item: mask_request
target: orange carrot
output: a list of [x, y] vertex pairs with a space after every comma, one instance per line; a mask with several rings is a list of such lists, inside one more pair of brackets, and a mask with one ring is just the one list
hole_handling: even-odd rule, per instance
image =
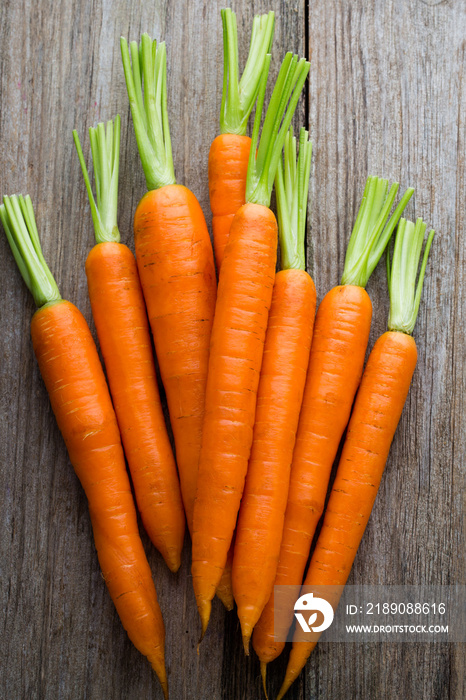
[[[413, 191], [407, 191], [389, 221], [384, 228], [398, 188], [398, 184], [393, 184], [387, 197], [388, 181], [374, 177], [368, 177], [361, 206], [348, 246], [342, 285], [335, 287], [323, 298], [316, 316], [307, 377], [291, 469], [288, 501], [275, 585], [301, 585], [315, 529], [322, 513], [332, 465], [350, 414], [351, 408], [361, 376], [371, 323], [372, 305], [364, 288], [387, 244], [395, 226]], [[262, 673], [265, 678], [265, 665], [281, 653], [285, 643], [274, 640], [274, 600], [272, 594], [254, 631], [253, 646], [263, 665]], [[284, 626], [279, 637], [284, 639], [293, 619], [293, 610], [288, 610], [280, 616], [280, 624]]]
[[[220, 115], [220, 134], [213, 140], [209, 153], [208, 169], [210, 204], [213, 216], [212, 224], [214, 247], [217, 269], [219, 274], [232, 221], [237, 211], [246, 201], [246, 181], [251, 139], [245, 135], [249, 117], [257, 98], [258, 87], [266, 56], [272, 42], [274, 26], [274, 13], [254, 16], [248, 59], [241, 80], [238, 80], [238, 47], [236, 15], [228, 8], [221, 10], [223, 28], [224, 66], [222, 100]], [[234, 604], [231, 577], [231, 569], [233, 557], [233, 544], [227, 556], [227, 562], [216, 594], [228, 610], [233, 610]]]
[[38, 309], [30, 322], [33, 346], [57, 422], [65, 441], [72, 464], [87, 496], [96, 546], [103, 577], [124, 627], [133, 643], [149, 660], [159, 679], [166, 698], [168, 690], [164, 658], [164, 626], [151, 573], [138, 532], [137, 519], [115, 414], [93, 339], [83, 316], [73, 304], [61, 299], [58, 288], [43, 258], [30, 197], [4, 197], [0, 216], [13, 253], [23, 278], [33, 295]]
[[216, 264], [218, 273], [220, 270], [231, 226], [235, 213], [245, 202], [246, 179], [251, 140], [249, 136], [232, 134], [220, 134], [213, 141], [209, 152], [208, 171], [210, 203], [212, 214], [212, 226]]
[[241, 80], [238, 79], [238, 45], [236, 15], [230, 8], [221, 10], [223, 28], [224, 66], [222, 100], [220, 118], [220, 135], [215, 138], [211, 146], [208, 163], [210, 204], [213, 216], [212, 221], [215, 254], [218, 273], [222, 262], [231, 224], [237, 210], [245, 203], [246, 180], [251, 140], [246, 134], [248, 120], [257, 98], [260, 80], [267, 54], [271, 46], [274, 27], [274, 12], [254, 17], [248, 58]]
[[222, 575], [236, 522], [252, 443], [257, 391], [276, 263], [277, 225], [269, 206], [274, 177], [287, 131], [309, 69], [307, 62], [287, 54], [282, 65], [266, 116], [260, 144], [255, 154], [270, 59], [268, 54], [266, 65], [267, 69], [262, 76], [251, 145], [246, 194], [248, 202], [238, 210], [233, 221], [220, 275], [211, 346], [206, 396], [206, 403], [197, 491], [194, 511], [192, 576], [204, 635], [210, 617], [211, 601]]
[[[417, 359], [416, 343], [411, 336], [417, 316], [427, 260], [434, 232], [430, 232], [426, 246], [416, 291], [415, 283], [426, 225], [419, 218], [416, 225], [401, 218], [396, 237], [392, 268], [389, 278], [390, 303], [389, 330], [376, 341], [368, 360], [354, 406], [335, 480], [326, 511], [323, 524], [304, 584], [306, 586], [343, 586], [346, 582], [371, 513], [391, 445], [406, 399]], [[296, 627], [293, 644], [284, 682], [276, 700], [281, 699], [304, 666], [317, 641], [307, 642], [301, 628]], [[336, 607], [338, 600], [331, 603]]]
[[212, 247], [203, 212], [194, 194], [184, 186], [175, 183], [167, 110], [166, 81], [166, 52], [164, 43], [157, 44], [144, 34], [139, 48], [136, 42], [130, 42], [132, 65], [126, 40], [121, 39], [121, 49], [126, 82], [138, 147], [149, 191], [142, 198], [135, 213], [134, 224], [136, 258], [162, 379], [166, 394], [175, 443], [182, 495], [188, 525], [191, 530], [202, 432], [210, 338], [216, 299], [216, 278]]
[[160, 400], [145, 305], [135, 259], [128, 247], [120, 243], [120, 236], [117, 224], [117, 203], [120, 121], [118, 115], [115, 120], [115, 134], [111, 122], [90, 130], [97, 194], [97, 205], [94, 199], [84, 158], [76, 131], [73, 133], [89, 197], [96, 238], [96, 244], [89, 254], [86, 263], [87, 280], [93, 315], [106, 368], [112, 398], [143, 524], [153, 543], [161, 553], [170, 569], [175, 572], [180, 566], [184, 536], [185, 520], [176, 466], [166, 428]]
[[249, 654], [249, 642], [252, 631], [271, 595], [278, 562], [288, 492], [290, 469], [308, 365], [316, 303], [316, 295], [313, 280], [305, 271], [305, 254], [304, 247], [307, 199], [312, 149], [306, 129], [301, 129], [299, 159], [296, 164], [296, 140], [289, 131], [285, 144], [285, 167], [280, 163], [277, 175], [276, 189], [281, 250], [282, 270], [276, 274], [267, 330], [258, 392], [253, 441], [243, 496], [238, 519], [232, 574], [233, 589], [242, 631], [245, 653]]

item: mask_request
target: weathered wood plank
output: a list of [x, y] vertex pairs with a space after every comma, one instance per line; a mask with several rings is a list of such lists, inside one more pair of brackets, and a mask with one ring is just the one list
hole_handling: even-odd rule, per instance
[[[462, 521], [462, 468], [465, 379], [462, 358], [464, 339], [465, 102], [464, 76], [466, 16], [461, 0], [394, 0], [373, 2], [276, 2], [275, 67], [286, 49], [304, 53], [307, 21], [312, 57], [309, 110], [314, 149], [309, 260], [320, 296], [340, 278], [346, 244], [365, 177], [370, 170], [416, 187], [416, 199], [408, 210], [411, 217], [421, 215], [438, 230], [416, 333], [420, 350], [419, 364], [380, 494], [354, 570], [353, 582], [455, 582], [464, 576]], [[206, 170], [209, 144], [217, 132], [222, 70], [220, 2], [156, 0], [155, 4], [105, 0], [55, 3], [5, 0], [0, 7], [0, 193], [29, 192], [34, 200], [44, 251], [64, 295], [78, 305], [92, 326], [83, 262], [93, 240], [89, 210], [70, 131], [122, 114], [120, 225], [122, 240], [130, 245], [133, 210], [145, 189], [130, 118], [118, 47], [119, 34], [135, 39], [144, 30], [167, 41], [169, 68], [169, 108], [177, 179], [194, 189], [210, 222]], [[157, 682], [146, 663], [126, 638], [100, 576], [84, 495], [70, 465], [33, 356], [28, 330], [33, 308], [4, 239], [0, 235], [0, 271], [4, 286], [0, 348], [0, 503], [1, 587], [4, 643], [0, 651], [0, 696], [8, 698], [91, 698], [162, 697]], [[216, 602], [208, 635], [196, 655], [198, 622], [189, 574], [189, 547], [187, 542], [181, 571], [173, 578], [144, 536], [167, 627], [167, 654], [172, 699], [248, 699], [261, 697], [258, 659], [244, 659], [237, 620]], [[289, 698], [385, 697], [388, 687], [400, 697], [439, 698], [464, 697], [464, 660], [454, 646], [320, 645]], [[377, 271], [368, 289], [374, 301], [373, 340], [384, 328], [387, 310], [383, 270]], [[240, 56], [245, 56], [252, 14], [271, 9], [264, 1], [234, 3], [239, 20]], [[284, 671], [285, 657], [270, 668], [270, 689], [277, 689]], [[302, 123], [307, 110], [303, 100], [296, 124]]]

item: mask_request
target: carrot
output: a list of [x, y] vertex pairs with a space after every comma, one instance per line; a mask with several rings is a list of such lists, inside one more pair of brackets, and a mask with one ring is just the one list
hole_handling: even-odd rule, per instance
[[117, 221], [117, 197], [120, 135], [120, 118], [116, 116], [114, 132], [112, 121], [90, 129], [90, 136], [97, 192], [97, 205], [94, 198], [77, 132], [73, 133], [88, 193], [95, 232], [96, 244], [89, 254], [86, 263], [86, 270], [91, 307], [104, 360], [112, 398], [143, 524], [153, 543], [161, 553], [170, 569], [175, 573], [180, 565], [184, 536], [185, 520], [176, 466], [166, 428], [160, 400], [145, 305], [134, 256], [127, 246], [121, 244]]
[[[426, 225], [418, 218], [416, 225], [401, 218], [397, 231], [391, 272], [388, 255], [390, 305], [389, 330], [376, 341], [367, 363], [353, 410], [335, 480], [327, 507], [322, 527], [304, 584], [306, 586], [345, 586], [372, 509], [391, 445], [406, 399], [417, 359], [416, 343], [411, 335], [417, 316], [427, 260], [434, 233], [430, 232], [426, 245], [416, 290], [415, 283]], [[304, 666], [310, 653], [317, 643], [315, 638], [312, 642], [307, 641], [301, 629], [297, 626], [284, 682], [276, 700], [281, 699]], [[339, 601], [332, 600], [332, 604], [335, 608]]]
[[138, 533], [137, 518], [126, 468], [117, 421], [95, 345], [85, 319], [74, 305], [62, 299], [55, 281], [42, 255], [32, 204], [30, 197], [4, 197], [0, 217], [17, 264], [38, 308], [30, 322], [33, 346], [57, 422], [65, 441], [72, 464], [87, 496], [96, 547], [103, 577], [121, 620], [133, 644], [148, 658], [160, 681], [166, 698], [168, 689], [164, 658], [164, 625], [149, 565]]
[[183, 501], [188, 525], [191, 530], [202, 431], [210, 338], [216, 299], [216, 278], [212, 247], [203, 212], [194, 194], [187, 188], [175, 182], [167, 109], [166, 80], [166, 51], [164, 43], [157, 44], [144, 33], [139, 49], [136, 42], [131, 42], [132, 67], [126, 41], [121, 38], [121, 49], [126, 82], [138, 147], [149, 190], [140, 201], [135, 214], [134, 227], [136, 258], [162, 379], [166, 394], [175, 445]]
[[235, 14], [230, 8], [221, 10], [223, 29], [224, 65], [222, 99], [220, 115], [220, 134], [214, 140], [210, 148], [208, 166], [210, 203], [213, 216], [212, 223], [215, 257], [219, 273], [232, 221], [236, 212], [245, 202], [246, 178], [251, 140], [246, 134], [248, 120], [257, 98], [260, 80], [267, 54], [270, 50], [274, 28], [274, 12], [254, 17], [248, 58], [241, 78], [239, 81], [237, 24]]
[[304, 248], [307, 200], [312, 148], [308, 140], [308, 132], [303, 128], [300, 133], [299, 159], [296, 164], [296, 141], [290, 130], [285, 141], [285, 166], [280, 162], [276, 178], [276, 190], [280, 239], [282, 255], [282, 270], [276, 274], [267, 330], [258, 391], [253, 440], [245, 486], [238, 519], [232, 574], [233, 589], [242, 631], [245, 653], [249, 654], [249, 642], [253, 629], [271, 595], [277, 568], [288, 492], [290, 469], [308, 365], [316, 303], [315, 285], [305, 270], [305, 253]]
[[[224, 66], [222, 100], [220, 115], [220, 134], [213, 140], [209, 153], [208, 167], [210, 204], [213, 216], [212, 223], [214, 248], [217, 270], [219, 274], [232, 221], [236, 212], [246, 201], [246, 181], [251, 139], [246, 134], [247, 122], [256, 101], [260, 79], [264, 66], [267, 53], [270, 49], [273, 37], [274, 25], [274, 12], [254, 16], [249, 53], [242, 77], [238, 81], [238, 45], [236, 16], [231, 8], [221, 10], [223, 28]], [[228, 610], [233, 610], [234, 602], [231, 578], [231, 569], [233, 558], [233, 544], [227, 556], [227, 562], [216, 594]]]
[[[398, 183], [393, 184], [388, 194], [388, 181], [375, 177], [368, 177], [361, 205], [348, 246], [342, 283], [328, 292], [321, 302], [316, 317], [308, 370], [291, 469], [288, 501], [275, 585], [301, 585], [315, 529], [322, 514], [332, 465], [350, 414], [351, 408], [362, 373], [371, 322], [372, 306], [364, 287], [378, 262], [413, 191], [407, 190], [389, 221], [385, 224], [398, 189]], [[253, 646], [261, 661], [263, 678], [265, 675], [265, 665], [277, 657], [284, 648], [284, 643], [275, 640], [275, 636], [284, 639], [293, 620], [293, 611], [287, 608], [279, 618], [282, 628], [279, 635], [274, 635], [274, 600], [272, 594], [254, 631]]]
[[210, 615], [211, 603], [223, 571], [235, 526], [245, 478], [252, 441], [257, 391], [276, 264], [277, 228], [275, 217], [269, 208], [272, 186], [286, 134], [309, 69], [307, 62], [287, 53], [280, 70], [264, 123], [260, 144], [256, 154], [256, 148], [270, 60], [269, 54], [261, 81], [251, 144], [246, 191], [247, 203], [239, 209], [233, 221], [219, 279], [218, 295], [213, 326], [206, 395], [206, 403], [196, 500], [194, 510], [192, 576], [204, 636]]

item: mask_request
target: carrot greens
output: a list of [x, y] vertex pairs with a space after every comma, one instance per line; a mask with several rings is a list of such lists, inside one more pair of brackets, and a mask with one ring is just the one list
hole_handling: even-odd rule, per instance
[[3, 203], [0, 207], [0, 217], [11, 249], [18, 267], [25, 283], [32, 294], [37, 307], [40, 308], [47, 304], [59, 301], [61, 297], [56, 283], [47, 265], [42, 252], [32, 204], [30, 196], [14, 195], [3, 197]]
[[138, 148], [149, 191], [168, 185], [176, 183], [172, 153], [167, 106], [166, 67], [166, 47], [164, 42], [158, 43], [150, 38], [148, 34], [142, 34], [139, 47], [136, 41], [130, 42], [130, 51], [125, 39], [121, 36], [120, 43], [125, 78]]
[[288, 130], [311, 64], [303, 58], [299, 60], [297, 55], [287, 53], [282, 63], [269, 104], [259, 140], [259, 132], [271, 55], [267, 54], [265, 66], [261, 78], [252, 135], [246, 186], [246, 201], [253, 203], [269, 206], [275, 176]]
[[95, 200], [77, 131], [73, 129], [73, 136], [82, 170], [89, 199], [96, 240], [97, 243], [110, 242], [120, 242], [120, 235], [117, 224], [118, 181], [119, 169], [120, 127], [120, 118], [117, 114], [114, 125], [112, 120], [108, 121], [106, 127], [103, 123], [99, 123], [96, 128], [89, 129], [96, 188], [96, 200]]
[[257, 98], [262, 72], [266, 63], [266, 57], [270, 50], [272, 42], [274, 29], [274, 12], [254, 17], [248, 58], [241, 79], [239, 79], [238, 56], [238, 44], [236, 15], [230, 8], [221, 10], [223, 29], [224, 63], [222, 100], [220, 114], [220, 129], [221, 133], [245, 135], [248, 120]]
[[388, 216], [396, 196], [399, 187], [399, 183], [393, 183], [388, 192], [388, 180], [369, 175], [366, 183], [360, 207], [347, 249], [344, 271], [341, 282], [342, 285], [356, 285], [364, 288], [384, 251], [397, 224], [406, 206], [414, 191], [411, 187], [407, 189], [391, 217], [387, 222]]
[[291, 129], [286, 135], [284, 147], [284, 159], [280, 159], [275, 180], [278, 219], [282, 269], [306, 269], [305, 252], [306, 214], [312, 151], [312, 144], [309, 140], [309, 134], [304, 127], [300, 129], [299, 142], [299, 154], [297, 159], [297, 142]]
[[413, 332], [418, 312], [428, 255], [435, 233], [433, 229], [429, 233], [425, 247], [417, 284], [416, 279], [426, 226], [421, 217], [417, 219], [416, 224], [401, 217], [395, 240], [392, 263], [390, 263], [389, 249], [387, 252], [387, 276], [390, 298], [390, 309], [388, 327], [389, 331], [397, 331], [409, 334]]

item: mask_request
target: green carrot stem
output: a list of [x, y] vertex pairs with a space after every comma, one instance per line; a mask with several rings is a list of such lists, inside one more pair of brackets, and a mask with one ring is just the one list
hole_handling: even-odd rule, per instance
[[239, 81], [238, 44], [236, 15], [230, 8], [221, 10], [223, 29], [224, 63], [222, 98], [220, 114], [220, 130], [222, 134], [227, 133], [245, 135], [248, 120], [257, 98], [261, 76], [265, 63], [267, 54], [270, 50], [272, 42], [274, 29], [274, 12], [254, 17], [248, 58], [241, 78]]
[[417, 219], [416, 224], [401, 217], [395, 239], [393, 257], [391, 265], [389, 252], [387, 248], [387, 278], [390, 297], [390, 310], [388, 324], [389, 330], [412, 334], [417, 318], [428, 256], [435, 233], [433, 229], [429, 233], [425, 247], [417, 284], [416, 280], [424, 237], [426, 225], [421, 218]]
[[131, 57], [126, 40], [122, 36], [120, 43], [125, 78], [138, 148], [149, 191], [167, 185], [176, 183], [174, 171], [167, 107], [166, 66], [166, 48], [164, 42], [158, 43], [146, 34], [142, 34], [140, 46], [135, 42], [130, 43]]
[[105, 129], [104, 123], [99, 123], [96, 128], [90, 128], [89, 132], [94, 170], [97, 203], [94, 197], [77, 130], [73, 130], [73, 135], [89, 199], [95, 234], [96, 243], [111, 242], [120, 242], [120, 235], [117, 224], [118, 190], [120, 136], [120, 118], [117, 114], [114, 125], [112, 120], [108, 121]]
[[397, 224], [406, 206], [414, 191], [411, 187], [407, 189], [391, 217], [387, 220], [399, 187], [399, 183], [393, 183], [388, 192], [388, 181], [374, 176], [368, 176], [360, 207], [347, 249], [343, 274], [341, 284], [357, 285], [364, 288], [384, 251]]
[[303, 126], [300, 131], [299, 142], [299, 154], [297, 158], [297, 144], [291, 128], [286, 135], [284, 147], [284, 158], [279, 160], [275, 182], [277, 206], [277, 214], [281, 254], [281, 263], [282, 269], [306, 269], [305, 251], [306, 215], [312, 152], [312, 144], [309, 140], [309, 134]]
[[259, 89], [251, 143], [246, 186], [246, 201], [269, 206], [274, 181], [285, 139], [311, 64], [303, 58], [299, 60], [297, 56], [287, 53], [282, 63], [269, 104], [263, 126], [259, 146], [257, 147], [268, 73], [270, 65], [270, 54], [267, 54], [266, 61], [262, 74]]
[[61, 297], [56, 283], [44, 259], [41, 247], [31, 199], [28, 195], [3, 196], [3, 203], [0, 207], [0, 217], [11, 249], [21, 274], [28, 288], [32, 294], [37, 307], [40, 308], [48, 303], [59, 301]]

